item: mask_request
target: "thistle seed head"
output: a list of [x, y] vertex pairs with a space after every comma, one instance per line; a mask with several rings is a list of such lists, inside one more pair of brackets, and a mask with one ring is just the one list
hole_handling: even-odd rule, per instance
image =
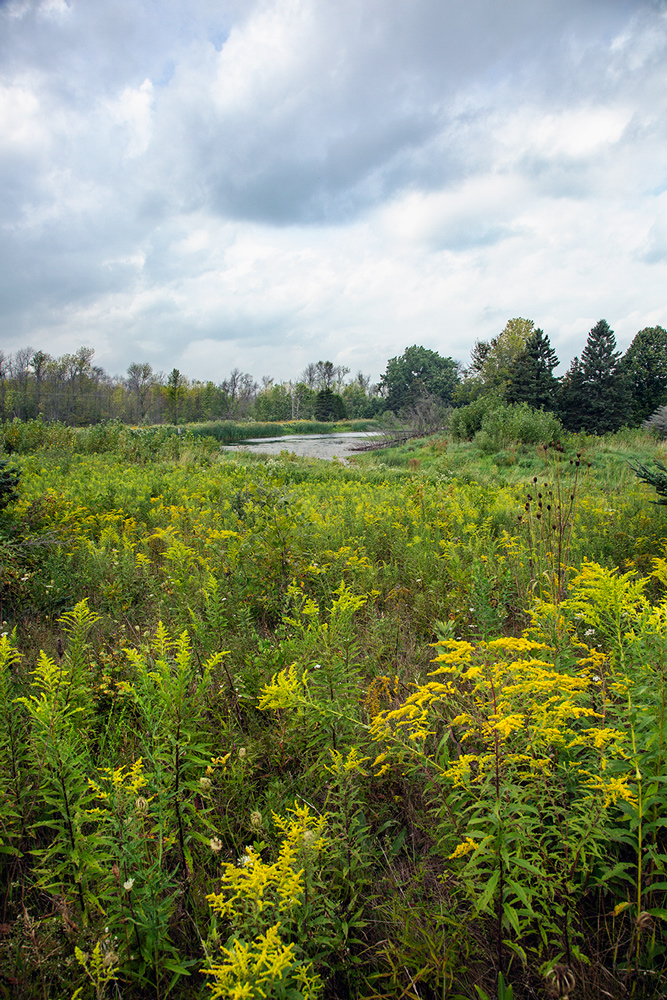
[[576, 979], [573, 971], [568, 965], [562, 964], [556, 964], [548, 975], [549, 985], [551, 990], [554, 995], [562, 1000], [568, 1000], [569, 994], [575, 989]]

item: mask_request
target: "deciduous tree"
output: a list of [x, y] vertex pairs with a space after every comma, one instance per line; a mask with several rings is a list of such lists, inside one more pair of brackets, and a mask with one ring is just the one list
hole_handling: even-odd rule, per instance
[[518, 317], [509, 320], [501, 333], [489, 341], [477, 339], [471, 352], [471, 361], [464, 373], [464, 379], [455, 395], [458, 403], [470, 403], [481, 395], [493, 394], [499, 398], [503, 398], [510, 380], [512, 367], [525, 348], [527, 341], [534, 329], [534, 321]]
[[149, 363], [132, 363], [127, 370], [126, 385], [136, 404], [138, 415], [142, 421], [145, 419], [150, 399], [151, 389], [157, 382], [157, 377]]
[[401, 356], [390, 359], [387, 364], [387, 369], [380, 379], [380, 385], [385, 394], [387, 409], [396, 412], [406, 407], [414, 406], [420, 398], [429, 395], [438, 397], [444, 405], [452, 404], [454, 391], [460, 380], [460, 365], [450, 357], [443, 357], [435, 351], [415, 345], [406, 349]]

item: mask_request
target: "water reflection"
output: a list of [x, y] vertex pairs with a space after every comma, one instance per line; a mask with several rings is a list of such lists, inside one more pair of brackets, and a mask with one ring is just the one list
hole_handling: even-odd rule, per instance
[[236, 445], [224, 446], [226, 450], [238, 451], [251, 450], [270, 455], [279, 455], [283, 450], [302, 457], [309, 457], [330, 460], [335, 457], [341, 460], [349, 458], [355, 446], [370, 442], [374, 437], [381, 436], [379, 431], [360, 432], [346, 432], [331, 434], [288, 435], [271, 438], [253, 438]]

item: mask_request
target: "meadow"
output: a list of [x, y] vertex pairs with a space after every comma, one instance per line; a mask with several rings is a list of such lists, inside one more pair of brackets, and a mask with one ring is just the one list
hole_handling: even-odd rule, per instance
[[3, 457], [22, 472], [17, 499], [0, 511], [0, 998], [210, 998], [478, 1000], [545, 997], [658, 997], [667, 993], [667, 761], [667, 514], [630, 466], [665, 458], [667, 447], [641, 430], [531, 444], [489, 437], [455, 442], [447, 432], [341, 463], [221, 452], [218, 434], [100, 426], [75, 430], [29, 422], [2, 427]]

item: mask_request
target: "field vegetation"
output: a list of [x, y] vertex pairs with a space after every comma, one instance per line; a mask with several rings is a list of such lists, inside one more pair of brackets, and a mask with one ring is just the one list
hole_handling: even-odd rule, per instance
[[213, 998], [473, 1000], [546, 997], [658, 997], [667, 994], [667, 513], [632, 469], [666, 459], [667, 446], [642, 428], [594, 437], [563, 432], [554, 417], [520, 403], [484, 407], [472, 401], [445, 432], [340, 463], [280, 456], [224, 452], [212, 434], [102, 424], [80, 429], [38, 422], [4, 424], [0, 474], [0, 998]]

